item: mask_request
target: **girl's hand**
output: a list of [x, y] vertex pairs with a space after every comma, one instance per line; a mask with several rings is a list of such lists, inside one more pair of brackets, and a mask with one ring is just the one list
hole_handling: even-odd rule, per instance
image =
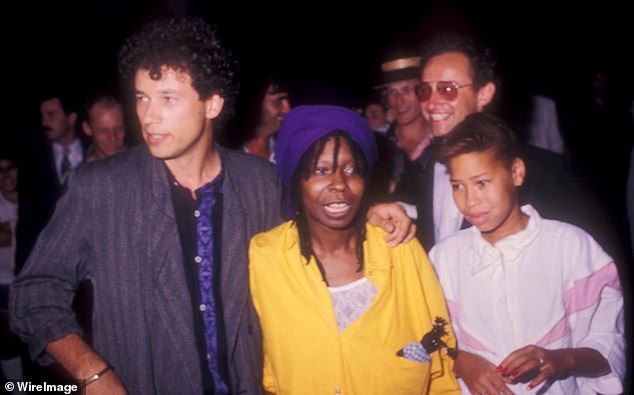
[[480, 356], [463, 351], [459, 351], [455, 361], [454, 368], [455, 374], [462, 379], [469, 389], [471, 393], [475, 395], [490, 394], [496, 394], [513, 395], [496, 369], [495, 365]]

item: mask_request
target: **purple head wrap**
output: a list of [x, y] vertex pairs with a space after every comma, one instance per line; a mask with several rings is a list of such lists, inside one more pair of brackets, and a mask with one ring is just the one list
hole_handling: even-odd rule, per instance
[[283, 183], [288, 187], [298, 164], [301, 158], [311, 145], [327, 134], [336, 131], [346, 132], [350, 139], [359, 145], [370, 170], [376, 163], [378, 155], [376, 141], [371, 128], [365, 119], [353, 111], [342, 107], [321, 105], [319, 106], [298, 106], [285, 115], [276, 143], [275, 149], [276, 167]]
[[[276, 143], [275, 149], [276, 167], [283, 183], [289, 188], [299, 161], [306, 151], [318, 140], [334, 131], [340, 131], [346, 133], [352, 141], [358, 144], [365, 158], [369, 170], [373, 168], [378, 158], [378, 152], [375, 138], [371, 128], [366, 120], [353, 111], [342, 107], [320, 105], [322, 106], [300, 106], [293, 109], [285, 115]], [[294, 214], [291, 207], [290, 197], [287, 193], [286, 200], [287, 218], [294, 219]]]

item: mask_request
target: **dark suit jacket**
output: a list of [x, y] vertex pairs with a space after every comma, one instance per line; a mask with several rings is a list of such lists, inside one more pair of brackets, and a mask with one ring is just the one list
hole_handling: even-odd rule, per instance
[[[21, 144], [20, 153], [18, 185], [19, 202], [18, 207], [18, 221], [16, 227], [16, 254], [15, 258], [16, 274], [20, 271], [32, 250], [39, 234], [46, 225], [53, 214], [56, 203], [63, 191], [56, 168], [52, 144], [40, 130], [26, 137]], [[84, 140], [80, 139], [83, 148], [85, 148]]]
[[[80, 330], [69, 304], [78, 283], [85, 278], [92, 280], [94, 291], [93, 348], [113, 365], [131, 394], [202, 394], [202, 379], [195, 342], [191, 301], [185, 275], [183, 258], [165, 165], [140, 146], [113, 157], [87, 164], [74, 173], [67, 193], [60, 200], [54, 216], [42, 233], [29, 260], [14, 284], [11, 298], [12, 328], [29, 344], [32, 356], [39, 356], [50, 341]], [[221, 253], [221, 291], [233, 394], [256, 394], [261, 392], [261, 337], [258, 322], [248, 292], [248, 243], [251, 236], [279, 224], [280, 190], [275, 169], [264, 160], [251, 156], [219, 148], [224, 172], [223, 189], [223, 243]]]
[[589, 233], [615, 261], [619, 265], [624, 264], [626, 259], [625, 241], [613, 212], [606, 202], [600, 199], [598, 192], [584, 175], [574, 171], [569, 161], [561, 155], [527, 144], [523, 153], [527, 169], [527, 173], [523, 185], [520, 189], [520, 204], [530, 203], [538, 210], [543, 218], [554, 219], [576, 225]]

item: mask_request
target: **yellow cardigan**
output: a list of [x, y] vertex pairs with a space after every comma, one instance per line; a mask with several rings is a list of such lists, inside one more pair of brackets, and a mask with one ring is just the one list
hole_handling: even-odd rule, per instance
[[[433, 352], [431, 363], [414, 362], [395, 354], [398, 350], [410, 343], [420, 341], [423, 335], [430, 331], [435, 317], [440, 316], [449, 322], [443, 294], [432, 267], [417, 240], [391, 249], [383, 240], [384, 232], [378, 228], [368, 225], [364, 249], [366, 277], [377, 286], [378, 290], [371, 306], [356, 320], [340, 333], [338, 329], [331, 297], [313, 258], [307, 266], [300, 252], [297, 230], [293, 221], [252, 237], [250, 248], [250, 288], [263, 333], [264, 363], [264, 388], [271, 393], [300, 395], [319, 394], [386, 394], [395, 395], [435, 393], [461, 393], [453, 373], [453, 362], [443, 353]], [[447, 324], [448, 335], [442, 338], [453, 348], [456, 340]]]

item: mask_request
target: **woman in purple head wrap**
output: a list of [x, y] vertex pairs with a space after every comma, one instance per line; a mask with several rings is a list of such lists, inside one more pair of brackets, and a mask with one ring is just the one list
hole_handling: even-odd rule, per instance
[[370, 172], [377, 159], [376, 141], [367, 122], [351, 110], [333, 106], [302, 106], [290, 111], [283, 122], [276, 147], [276, 166], [287, 191], [287, 205], [290, 221], [253, 238], [250, 247], [250, 275], [252, 298], [259, 317], [263, 335], [264, 369], [263, 381], [266, 392], [278, 394], [392, 394], [460, 393], [452, 371], [453, 363], [443, 350], [456, 344], [449, 326], [443, 326], [448, 316], [442, 292], [423, 249], [416, 240], [390, 249], [383, 240], [385, 231], [366, 223], [365, 196]]

